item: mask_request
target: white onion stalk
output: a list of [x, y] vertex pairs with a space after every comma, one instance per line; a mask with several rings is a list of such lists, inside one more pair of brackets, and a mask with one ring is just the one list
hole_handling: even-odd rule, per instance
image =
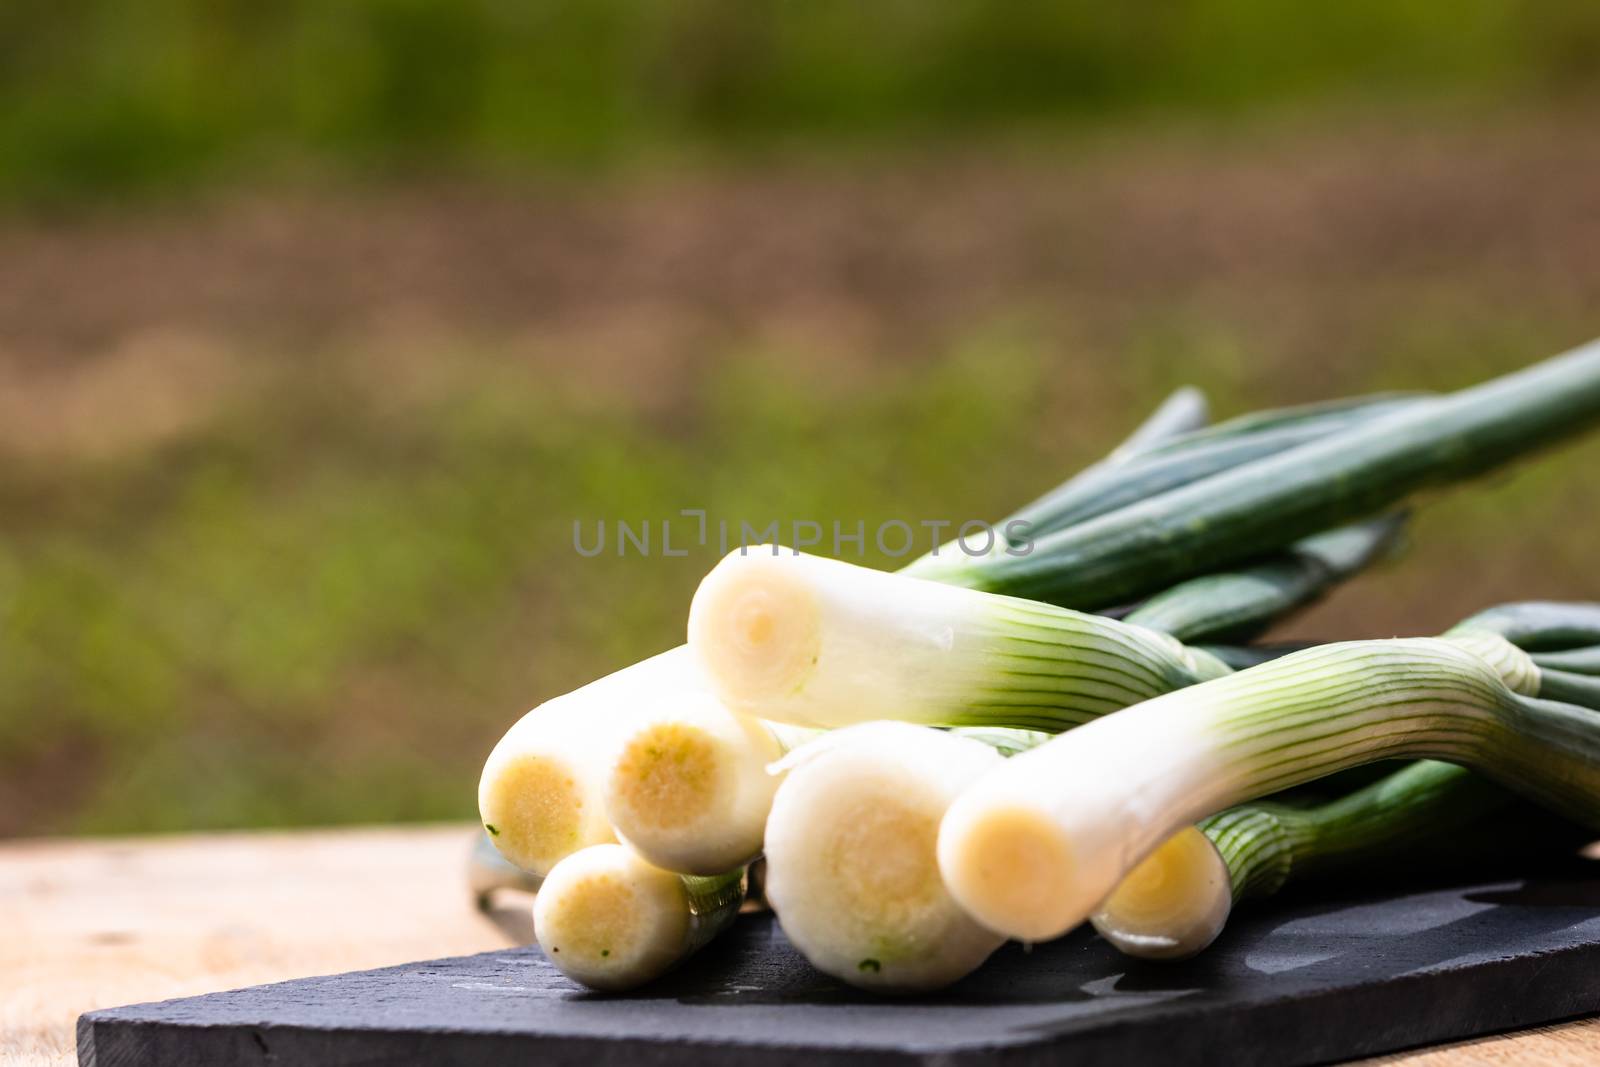
[[665, 694], [697, 692], [699, 674], [685, 648], [680, 646], [541, 704], [512, 725], [485, 762], [478, 793], [481, 820], [494, 845], [510, 862], [538, 876], [547, 875], [557, 862], [580, 849], [617, 840], [605, 813], [604, 792], [618, 738], [641, 709], [649, 709]]
[[615, 991], [630, 989], [655, 979], [708, 943], [737, 916], [745, 893], [745, 873], [742, 869], [713, 878], [687, 878], [654, 867], [620, 844], [599, 844], [574, 852], [553, 867], [535, 898], [533, 910], [535, 935], [550, 961], [568, 977], [593, 989]]
[[1175, 832], [1211, 813], [1356, 765], [1396, 757], [1434, 758], [1473, 767], [1499, 783], [1587, 824], [1600, 824], [1600, 713], [1514, 693], [1485, 660], [1444, 639], [1351, 642], [1318, 647], [1157, 699], [1089, 724], [1011, 760], [1000, 773], [989, 773], [953, 804], [941, 827], [938, 849], [941, 872], [952, 894], [981, 924], [1009, 936], [1035, 941], [1059, 936], [1090, 915], [1134, 867]]
[[[1463, 767], [1433, 761], [1417, 761], [1339, 799], [1312, 806], [1257, 801], [1228, 809], [1174, 835], [1137, 865], [1090, 918], [1097, 931], [1122, 952], [1139, 958], [1183, 959], [1204, 949], [1222, 930], [1234, 905], [1244, 898], [1271, 896], [1291, 880], [1370, 866], [1403, 851], [1427, 856], [1430, 862], [1475, 862], [1572, 846], [1574, 827], [1530, 811], [1503, 827], [1485, 827], [1484, 821], [1515, 807], [1511, 793]], [[1487, 661], [1512, 691], [1600, 709], [1600, 698], [1572, 699], [1574, 694], [1562, 693], [1560, 673], [1486, 628], [1486, 623], [1475, 618], [1451, 630], [1446, 639]], [[1589, 605], [1515, 605], [1523, 639], [1532, 642], [1576, 618], [1595, 618]], [[1503, 607], [1483, 615], [1489, 622], [1509, 614]]]
[[751, 862], [761, 851], [767, 817], [782, 777], [768, 770], [785, 752], [817, 734], [813, 731], [767, 723], [729, 710], [707, 692], [663, 692], [650, 713], [623, 731], [604, 787], [604, 809], [619, 838], [651, 863], [669, 870], [696, 875], [713, 875]]
[[731, 552], [702, 581], [689, 610], [689, 642], [715, 692], [729, 708], [766, 720], [825, 729], [886, 718], [929, 725], [992, 725], [1060, 731], [1129, 705], [1228, 671], [1220, 662], [1165, 635], [1085, 613], [884, 572], [768, 546]]
[[937, 865], [936, 842], [940, 818], [963, 787], [1003, 761], [993, 747], [972, 738], [903, 723], [875, 722], [844, 728], [798, 749], [773, 804], [766, 837], [766, 896], [790, 941], [820, 970], [853, 985], [882, 992], [916, 991], [944, 986], [978, 967], [1005, 940], [969, 919], [945, 889]]

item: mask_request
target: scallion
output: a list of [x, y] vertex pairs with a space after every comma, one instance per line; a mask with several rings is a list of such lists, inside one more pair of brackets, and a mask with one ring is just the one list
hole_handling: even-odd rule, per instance
[[953, 895], [986, 927], [1033, 941], [1057, 936], [1088, 916], [1130, 870], [1173, 834], [1199, 818], [1351, 766], [1396, 757], [1440, 759], [1474, 767], [1493, 780], [1589, 826], [1600, 825], [1600, 712], [1514, 693], [1487, 661], [1446, 639], [1414, 639], [1329, 644], [1167, 695], [1089, 724], [1011, 760], [1002, 774], [986, 774], [951, 807], [940, 830], [940, 868]]
[[499, 741], [487, 759], [480, 780], [478, 797], [480, 816], [497, 850], [516, 866], [540, 876], [547, 875], [557, 862], [582, 848], [617, 840], [604, 812], [604, 785], [612, 763], [617, 735], [633, 712], [670, 693], [690, 700], [705, 690], [687, 650], [681, 647], [646, 660], [540, 705], [521, 718]]
[[719, 697], [732, 709], [764, 719], [821, 728], [887, 718], [930, 725], [994, 725], [1057, 731], [1228, 670], [1223, 664], [1164, 635], [1098, 616], [877, 571], [768, 546], [732, 552], [701, 582], [689, 610], [689, 643]]
[[935, 845], [941, 816], [963, 787], [1002, 761], [994, 747], [973, 738], [903, 723], [873, 722], [835, 731], [799, 749], [772, 806], [766, 837], [766, 895], [790, 941], [819, 969], [850, 984], [880, 991], [905, 992], [944, 986], [975, 968], [1005, 940], [974, 922], [955, 904], [940, 879]]
[[708, 943], [737, 916], [745, 893], [745, 873], [742, 869], [711, 878], [683, 877], [652, 866], [620, 844], [600, 844], [571, 853], [553, 867], [536, 896], [533, 910], [535, 935], [550, 961], [570, 978], [590, 988], [613, 991], [629, 989], [655, 979]]

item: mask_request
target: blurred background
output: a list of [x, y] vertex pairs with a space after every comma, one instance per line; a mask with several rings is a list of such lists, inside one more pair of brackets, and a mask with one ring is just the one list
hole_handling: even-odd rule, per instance
[[[1150, 4], [921, 2], [752, 4], [729, 0], [355, 0], [258, 4], [235, 0], [0, 4], [0, 835], [471, 817], [480, 761], [507, 724], [536, 702], [680, 640], [688, 594], [716, 554], [578, 557], [572, 521], [660, 520], [692, 507], [732, 520], [997, 518], [1109, 448], [1173, 386], [1202, 384], [1219, 415], [1371, 389], [1457, 387], [1600, 335], [1600, 7], [1588, 0], [1357, 0], [1314, 6], [1259, 0], [1166, 0]], [[1597, 597], [1598, 440], [1424, 510], [1407, 556], [1292, 623], [1287, 635], [1331, 637], [1431, 632], [1500, 599]]]

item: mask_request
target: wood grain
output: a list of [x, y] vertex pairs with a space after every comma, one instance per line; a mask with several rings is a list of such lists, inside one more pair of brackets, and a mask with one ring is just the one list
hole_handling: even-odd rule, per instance
[[[462, 871], [472, 832], [470, 826], [395, 829], [257, 833], [96, 841], [23, 841], [0, 845], [0, 898], [6, 905], [8, 934], [0, 942], [0, 1064], [56, 1067], [74, 1062], [73, 1022], [85, 1010], [285, 979], [493, 949], [511, 942], [509, 937], [471, 908]], [[1565, 1067], [1600, 1062], [1600, 1020], [1590, 1019], [1368, 1061], [1410, 1067], [1493, 1067], [1533, 1062]]]
[[0, 939], [0, 1064], [34, 1067], [74, 1064], [74, 1021], [88, 1008], [175, 997], [264, 982], [503, 947], [510, 940], [471, 907], [463, 872], [473, 828], [471, 826], [280, 833], [253, 833], [83, 841], [22, 841], [0, 845], [0, 894], [13, 932]]

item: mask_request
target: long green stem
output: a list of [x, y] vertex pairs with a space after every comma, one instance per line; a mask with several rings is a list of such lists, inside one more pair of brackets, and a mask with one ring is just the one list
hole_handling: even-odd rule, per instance
[[918, 569], [922, 576], [983, 589], [1090, 608], [1131, 600], [1194, 575], [1257, 556], [1284, 544], [1390, 508], [1419, 491], [1470, 478], [1592, 427], [1600, 418], [1600, 343], [1594, 343], [1505, 377], [1434, 400], [1421, 401], [1395, 413], [1125, 507], [1037, 540], [1027, 556], [997, 553], [979, 558], [947, 557]]
[[1381, 395], [1249, 415], [1178, 436], [1157, 446], [1126, 454], [1122, 462], [1102, 464], [1015, 513], [1006, 524], [1025, 522], [1032, 538], [1052, 533], [1161, 494], [1417, 405], [1423, 398], [1416, 396]]
[[1227, 866], [1234, 900], [1273, 895], [1292, 879], [1305, 879], [1405, 852], [1426, 856], [1447, 850], [1458, 855], [1491, 856], [1505, 853], [1514, 840], [1472, 832], [1491, 816], [1515, 805], [1514, 795], [1465, 767], [1429, 760], [1414, 762], [1369, 786], [1330, 803], [1308, 808], [1261, 801], [1232, 808], [1199, 823]]
[[[1171, 439], [1199, 430], [1207, 425], [1210, 416], [1209, 403], [1201, 390], [1193, 386], [1184, 386], [1175, 390], [1118, 446], [1107, 456], [1106, 463], [1115, 464], [1164, 445]], [[1099, 465], [1093, 465], [1084, 472], [1094, 471]]]
[[1550, 669], [1541, 668], [1539, 696], [1546, 699], [1590, 707], [1600, 707], [1600, 678]]

